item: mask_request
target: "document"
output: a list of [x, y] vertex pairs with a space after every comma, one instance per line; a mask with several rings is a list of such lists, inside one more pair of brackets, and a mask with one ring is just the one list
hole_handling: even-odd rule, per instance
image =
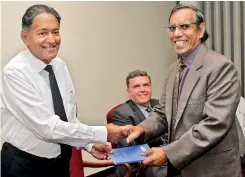
[[143, 145], [138, 145], [134, 146], [126, 147], [121, 148], [113, 149], [113, 151], [110, 155], [109, 153], [110, 158], [114, 161], [115, 165], [123, 164], [126, 163], [131, 163], [140, 162], [146, 159], [148, 157], [146, 156], [142, 156], [141, 153], [145, 151], [150, 149], [150, 147], [146, 144], [141, 144]]

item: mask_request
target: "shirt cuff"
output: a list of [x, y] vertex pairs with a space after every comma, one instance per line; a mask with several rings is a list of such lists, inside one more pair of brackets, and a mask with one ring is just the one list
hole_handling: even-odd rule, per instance
[[85, 150], [90, 153], [92, 148], [94, 144], [89, 144], [83, 148], [85, 149]]
[[107, 129], [105, 126], [90, 126], [90, 127], [94, 133], [94, 134], [93, 142], [90, 143], [102, 142], [100, 143], [105, 143], [107, 142], [107, 138], [108, 134]]

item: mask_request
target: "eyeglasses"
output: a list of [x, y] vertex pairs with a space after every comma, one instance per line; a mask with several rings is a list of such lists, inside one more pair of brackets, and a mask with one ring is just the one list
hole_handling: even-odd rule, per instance
[[192, 24], [197, 24], [195, 23], [190, 23], [188, 24], [182, 24], [175, 26], [177, 25], [174, 25], [167, 27], [168, 32], [172, 33], [176, 31], [176, 28], [178, 28], [181, 32], [186, 31], [190, 29]]

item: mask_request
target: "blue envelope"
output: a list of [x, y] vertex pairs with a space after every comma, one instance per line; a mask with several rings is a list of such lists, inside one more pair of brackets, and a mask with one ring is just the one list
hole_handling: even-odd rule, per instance
[[112, 159], [116, 166], [117, 165], [127, 163], [131, 163], [140, 162], [146, 159], [148, 157], [146, 156], [142, 156], [141, 153], [145, 151], [150, 149], [150, 147], [146, 144], [141, 144], [143, 145], [138, 145], [134, 146], [126, 147], [121, 148], [113, 149], [113, 153], [109, 154], [110, 158]]

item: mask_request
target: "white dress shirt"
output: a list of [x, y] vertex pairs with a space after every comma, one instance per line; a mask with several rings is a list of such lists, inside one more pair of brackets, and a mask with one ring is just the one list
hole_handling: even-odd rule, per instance
[[53, 68], [63, 101], [64, 106], [67, 116], [68, 122], [62, 121], [54, 112], [52, 97], [49, 82], [48, 72], [43, 70], [47, 65], [32, 55], [29, 50], [25, 50], [13, 58], [3, 69], [1, 79], [1, 118], [2, 136], [5, 141], [24, 151], [41, 157], [54, 158], [60, 154], [60, 144], [68, 144], [75, 147], [80, 148], [87, 146], [91, 148], [90, 143], [102, 142], [103, 143], [107, 141], [107, 131], [105, 126], [90, 126], [80, 123], [76, 116], [75, 91], [67, 66], [58, 56], [49, 63]]
[[236, 111], [237, 121], [238, 119], [237, 123], [240, 125], [237, 127], [239, 142], [239, 146], [240, 152], [241, 157], [243, 157], [245, 153], [245, 99], [242, 97], [241, 96], [239, 104]]
[[242, 97], [241, 96], [239, 104], [236, 111], [236, 115], [243, 131], [244, 138], [245, 136], [245, 99]]

